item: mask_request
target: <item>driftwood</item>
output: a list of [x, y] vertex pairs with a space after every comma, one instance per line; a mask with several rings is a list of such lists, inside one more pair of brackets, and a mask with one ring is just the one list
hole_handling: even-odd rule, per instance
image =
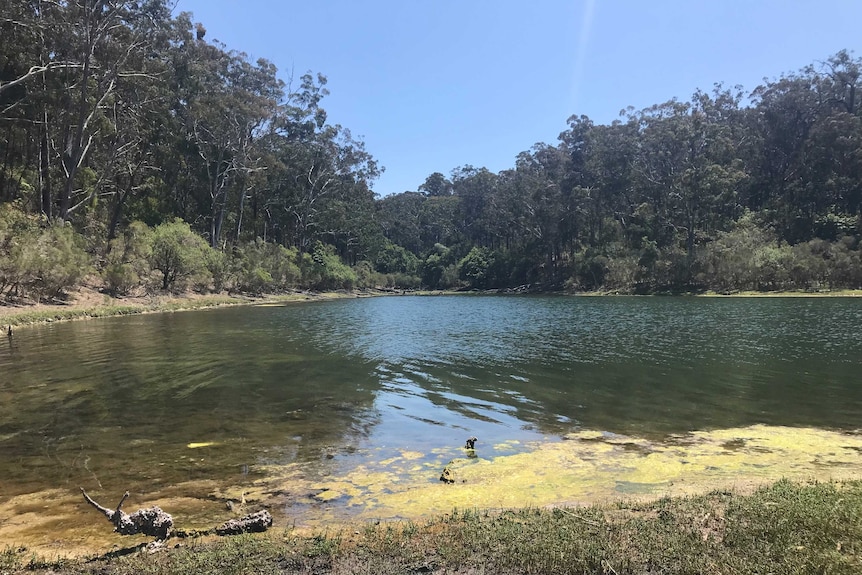
[[238, 519], [232, 519], [227, 521], [215, 529], [216, 534], [221, 536], [248, 533], [264, 532], [272, 526], [273, 520], [271, 515], [267, 510], [263, 510], [256, 513], [250, 514]]
[[214, 531], [218, 536], [263, 532], [272, 526], [273, 520], [271, 515], [268, 511], [264, 510], [235, 519], [230, 520], [213, 529], [190, 531], [181, 530], [172, 531], [173, 523], [173, 517], [156, 506], [139, 510], [130, 515], [121, 511], [121, 507], [130, 494], [126, 492], [117, 506], [116, 511], [106, 508], [96, 502], [81, 488], [82, 495], [88, 503], [103, 514], [114, 524], [116, 532], [122, 535], [132, 535], [141, 534], [156, 537], [157, 541], [162, 541], [174, 536], [181, 537], [209, 535]]
[[114, 524], [114, 530], [123, 535], [132, 535], [141, 534], [156, 537], [157, 541], [167, 539], [173, 524], [173, 517], [156, 506], [151, 508], [141, 509], [130, 515], [122, 511], [121, 507], [129, 496], [129, 492], [126, 492], [118, 504], [115, 511], [102, 506], [89, 497], [85, 490], [81, 488], [82, 495], [88, 503], [107, 517], [110, 522]]

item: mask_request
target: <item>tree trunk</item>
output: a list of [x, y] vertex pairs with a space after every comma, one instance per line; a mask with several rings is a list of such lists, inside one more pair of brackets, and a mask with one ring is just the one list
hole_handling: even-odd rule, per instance
[[40, 207], [42, 213], [49, 222], [53, 219], [52, 198], [49, 169], [50, 167], [49, 159], [48, 124], [47, 108], [43, 114], [43, 121], [40, 132], [39, 157], [39, 176], [40, 198]]

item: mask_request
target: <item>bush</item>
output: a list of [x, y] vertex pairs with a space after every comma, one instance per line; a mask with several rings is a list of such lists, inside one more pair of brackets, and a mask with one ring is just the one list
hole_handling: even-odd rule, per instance
[[402, 247], [387, 240], [384, 246], [377, 255], [374, 261], [374, 266], [376, 270], [384, 274], [401, 273], [415, 274], [419, 266], [419, 259], [411, 252]]
[[458, 268], [455, 262], [455, 256], [454, 251], [439, 243], [434, 245], [432, 252], [428, 255], [422, 266], [422, 283], [430, 289], [445, 289], [454, 287], [459, 284], [458, 273]]
[[38, 218], [26, 216], [14, 206], [1, 206], [0, 211], [0, 292], [8, 296], [31, 297], [38, 299], [58, 297], [63, 291], [76, 285], [90, 270], [90, 260], [83, 248], [83, 238], [69, 227], [62, 224], [45, 228], [40, 227]]
[[336, 253], [334, 247], [317, 241], [311, 253], [303, 254], [300, 264], [303, 284], [312, 289], [320, 290], [333, 289], [352, 289], [357, 283], [358, 279], [355, 272], [348, 266], [344, 264]]
[[127, 294], [146, 281], [150, 273], [149, 259], [152, 252], [152, 229], [142, 222], [135, 221], [131, 223], [123, 235], [113, 240], [110, 244], [102, 276], [108, 290], [112, 295]]
[[494, 260], [489, 249], [478, 247], [473, 247], [470, 251], [458, 264], [458, 270], [459, 278], [467, 282], [471, 288], [478, 289], [485, 289], [488, 285], [488, 274]]
[[254, 293], [263, 293], [271, 291], [291, 289], [297, 286], [301, 276], [300, 268], [297, 264], [297, 251], [257, 239], [238, 248], [235, 252], [236, 282], [238, 290]]
[[58, 225], [50, 227], [41, 233], [35, 245], [30, 245], [25, 248], [25, 265], [28, 276], [28, 292], [39, 299], [57, 297], [66, 289], [76, 286], [79, 282], [90, 270], [90, 260], [83, 248], [83, 238], [68, 226]]
[[183, 290], [191, 280], [200, 285], [206, 284], [211, 277], [206, 265], [207, 259], [212, 248], [199, 236], [192, 232], [188, 224], [179, 219], [159, 225], [153, 230], [150, 259], [151, 269], [161, 272], [161, 290]]
[[230, 264], [231, 259], [228, 255], [221, 251], [213, 249], [209, 249], [205, 254], [205, 266], [212, 280], [212, 289], [216, 292], [221, 292], [230, 286], [233, 277]]
[[352, 268], [357, 278], [356, 286], [360, 288], [371, 288], [382, 287], [385, 283], [387, 276], [384, 274], [379, 273], [374, 270], [374, 266], [368, 261], [360, 261]]
[[24, 285], [26, 278], [23, 263], [26, 247], [35, 243], [40, 233], [39, 223], [36, 218], [26, 216], [23, 212], [11, 205], [0, 205], [0, 293], [9, 296], [23, 295]]

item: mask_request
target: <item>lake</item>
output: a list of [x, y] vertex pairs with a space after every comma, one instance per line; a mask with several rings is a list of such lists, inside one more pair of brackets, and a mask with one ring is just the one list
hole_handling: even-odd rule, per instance
[[[555, 483], [547, 495], [495, 493], [487, 506], [588, 501], [615, 494], [666, 492], [684, 477], [734, 476], [744, 473], [857, 474], [861, 448], [856, 432], [862, 420], [862, 298], [744, 298], [485, 296], [386, 297], [144, 315], [29, 327], [0, 342], [0, 539], [66, 552], [118, 543], [107, 522], [82, 503], [79, 485], [111, 508], [126, 489], [133, 493], [127, 511], [157, 503], [174, 514], [179, 526], [212, 526], [243, 510], [269, 506], [279, 524], [317, 527], [347, 517], [397, 518], [451, 510], [446, 505], [464, 502], [484, 506], [482, 494], [439, 483], [441, 468], [457, 459], [465, 485], [483, 472], [488, 485], [504, 485], [512, 469], [493, 479], [492, 463], [532, 470], [530, 457], [538, 453], [546, 469], [583, 470], [584, 482]], [[553, 472], [533, 470], [524, 487], [539, 492]], [[468, 436], [479, 437], [475, 453], [462, 449]]]

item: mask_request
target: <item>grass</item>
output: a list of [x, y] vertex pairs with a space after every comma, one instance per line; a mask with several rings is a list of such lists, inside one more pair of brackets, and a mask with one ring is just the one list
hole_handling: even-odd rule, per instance
[[48, 309], [23, 309], [0, 316], [0, 325], [20, 326], [53, 322], [159, 312], [171, 312], [197, 310], [230, 305], [244, 305], [268, 303], [276, 304], [308, 300], [308, 299], [319, 300], [353, 297], [353, 294], [345, 292], [307, 294], [299, 293], [273, 295], [255, 299], [237, 296], [212, 295], [193, 299], [187, 298], [169, 298], [163, 297], [153, 298], [145, 303], [136, 303], [124, 305], [112, 303], [94, 306], [71, 305], [67, 308], [52, 307]]
[[3, 318], [2, 322], [16, 326], [82, 319], [139, 314], [157, 311], [175, 311], [199, 309], [225, 305], [248, 304], [248, 300], [224, 296], [212, 296], [198, 299], [172, 299], [154, 300], [150, 303], [123, 305], [110, 304], [84, 307], [74, 306], [62, 309], [54, 308], [17, 311], [9, 314]]
[[719, 491], [696, 497], [666, 498], [647, 503], [621, 501], [616, 504], [574, 508], [491, 511], [462, 510], [422, 523], [409, 522], [358, 526], [355, 531], [325, 533], [305, 539], [286, 531], [257, 536], [243, 536], [206, 543], [192, 541], [160, 554], [134, 553], [124, 557], [50, 561], [29, 557], [24, 550], [7, 550], [0, 555], [0, 573], [120, 574], [241, 573], [503, 573], [651, 575], [690, 574], [854, 574], [862, 572], [862, 481], [802, 484], [783, 480], [748, 495]]

